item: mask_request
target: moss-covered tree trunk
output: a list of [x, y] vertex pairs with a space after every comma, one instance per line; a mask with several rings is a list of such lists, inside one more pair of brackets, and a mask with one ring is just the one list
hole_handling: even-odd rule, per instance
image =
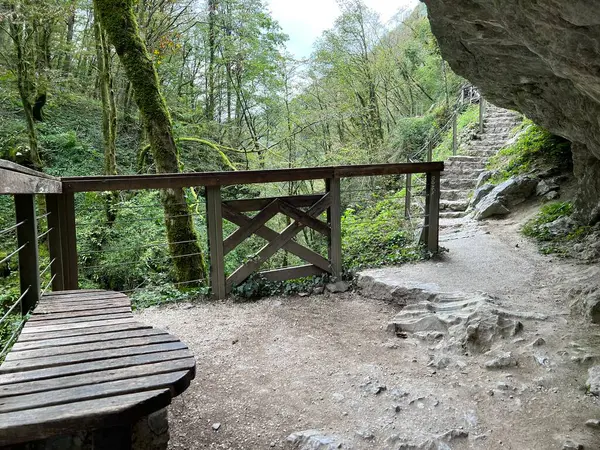
[[35, 87], [32, 81], [29, 66], [31, 65], [32, 55], [28, 45], [28, 41], [33, 34], [30, 26], [24, 19], [23, 23], [19, 23], [15, 20], [10, 22], [10, 29], [11, 35], [15, 48], [15, 60], [18, 89], [22, 103], [28, 132], [29, 146], [29, 157], [32, 164], [35, 168], [41, 168], [42, 164], [39, 153], [37, 135], [34, 120], [32, 98], [35, 91]]
[[[114, 46], [134, 91], [134, 97], [144, 121], [149, 141], [158, 173], [179, 173], [177, 148], [173, 137], [171, 120], [165, 101], [160, 92], [158, 76], [139, 32], [133, 8], [134, 0], [94, 0], [102, 28], [107, 32], [109, 39]], [[201, 250], [198, 244], [189, 208], [186, 203], [183, 189], [167, 189], [162, 192], [162, 200], [164, 208], [168, 240], [178, 280], [182, 282], [205, 278], [205, 268]]]

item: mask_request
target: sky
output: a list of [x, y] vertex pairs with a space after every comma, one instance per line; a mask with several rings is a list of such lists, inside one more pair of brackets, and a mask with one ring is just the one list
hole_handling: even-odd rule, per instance
[[[323, 31], [332, 27], [340, 12], [336, 0], [267, 0], [274, 19], [278, 21], [283, 30], [290, 38], [287, 44], [288, 50], [297, 58], [307, 58], [311, 53], [313, 44]], [[416, 6], [419, 0], [364, 0], [365, 4], [379, 13], [383, 23], [387, 23], [399, 10]]]

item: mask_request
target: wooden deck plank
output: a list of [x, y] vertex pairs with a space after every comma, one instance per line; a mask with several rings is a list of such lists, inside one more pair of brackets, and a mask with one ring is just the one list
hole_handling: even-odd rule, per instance
[[[62, 331], [66, 328], [64, 324], [54, 324], [56, 325], [38, 326], [25, 326], [22, 331], [21, 335], [45, 333], [55, 331]], [[101, 322], [103, 326], [112, 325], [122, 325], [136, 321], [129, 315], [124, 318], [117, 318], [109, 320], [104, 320]], [[68, 328], [70, 330], [95, 327], [99, 326], [99, 321], [87, 321], [85, 322], [72, 323]]]
[[126, 299], [116, 299], [114, 300], [110, 300], [69, 304], [62, 305], [60, 302], [56, 303], [42, 303], [35, 309], [34, 314], [42, 314], [75, 311], [84, 311], [92, 309], [97, 309], [121, 307], [130, 307], [130, 301]]
[[54, 319], [48, 318], [48, 320], [43, 320], [27, 322], [25, 328], [27, 328], [35, 330], [39, 328], [45, 328], [53, 326], [58, 326], [62, 325], [64, 329], [66, 324], [70, 327], [74, 327], [81, 323], [89, 323], [101, 321], [106, 321], [124, 319], [133, 320], [132, 312], [124, 312], [126, 313], [106, 314], [97, 314], [90, 316]]
[[39, 358], [10, 361], [5, 361], [0, 368], [0, 374], [15, 372], [21, 372], [36, 369], [49, 368], [57, 366], [62, 366], [82, 362], [88, 362], [95, 361], [98, 371], [104, 367], [104, 361], [124, 356], [166, 352], [173, 350], [188, 349], [181, 341], [167, 343], [150, 345], [135, 347], [128, 347], [109, 350], [102, 350], [64, 355], [48, 356], [43, 358]]
[[115, 292], [113, 291], [108, 291], [100, 289], [88, 289], [84, 290], [82, 289], [80, 290], [71, 290], [53, 291], [48, 293], [44, 295], [44, 297], [57, 296], [75, 294], [86, 294], [90, 293], [107, 292]]
[[157, 390], [85, 401], [73, 404], [53, 406], [23, 411], [17, 414], [10, 413], [0, 414], [0, 445], [13, 444], [43, 439], [51, 436], [68, 434], [85, 429], [90, 429], [106, 427], [124, 423], [132, 423], [142, 417], [169, 405], [171, 400], [171, 395], [169, 389]]
[[61, 377], [71, 375], [95, 372], [102, 370], [108, 370], [129, 367], [193, 357], [192, 353], [187, 349], [165, 352], [153, 353], [131, 356], [117, 357], [102, 361], [102, 366], [100, 367], [97, 361], [77, 363], [50, 368], [30, 370], [25, 372], [15, 373], [0, 374], [0, 385], [5, 385]]
[[104, 333], [92, 334], [50, 339], [43, 339], [25, 342], [18, 342], [13, 345], [12, 351], [20, 351], [40, 349], [44, 348], [47, 350], [52, 347], [57, 347], [80, 344], [108, 341], [122, 339], [130, 339], [156, 335], [166, 333], [160, 329], [150, 328], [142, 328], [138, 329]]
[[78, 402], [95, 399], [159, 389], [170, 389], [172, 396], [178, 395], [190, 385], [189, 371], [185, 370], [136, 378], [112, 381], [91, 385], [87, 385], [51, 391], [0, 398], [0, 413], [21, 412], [30, 409], [66, 404], [72, 404], [75, 408]]
[[21, 351], [13, 349], [6, 357], [4, 361], [13, 361], [32, 358], [42, 358], [46, 356], [51, 352], [53, 356], [66, 355], [70, 354], [123, 348], [157, 344], [180, 341], [176, 337], [167, 333], [160, 334], [146, 337], [136, 338], [113, 339], [108, 341], [70, 345], [66, 345], [56, 348], [54, 348], [50, 351], [46, 348], [34, 350], [25, 350]]
[[49, 332], [45, 332], [42, 336], [37, 333], [22, 333], [19, 338], [18, 342], [22, 343], [26, 342], [37, 341], [42, 339], [47, 340], [51, 339], [89, 335], [126, 331], [126, 330], [149, 329], [152, 327], [133, 320], [121, 321], [108, 325], [104, 322], [100, 325], [92, 327], [77, 328], [65, 329], [61, 329]]
[[106, 299], [123, 298], [128, 298], [126, 295], [118, 292], [110, 291], [99, 291], [95, 292], [91, 292], [84, 294], [67, 294], [57, 295], [47, 294], [42, 297], [42, 302], [74, 302], [90, 300]]
[[72, 319], [93, 316], [120, 314], [132, 314], [132, 311], [130, 307], [117, 307], [113, 308], [90, 309], [81, 311], [57, 312], [43, 312], [45, 313], [35, 312], [29, 320], [28, 323], [33, 323], [50, 321], [60, 319]]
[[57, 378], [53, 378], [6, 385], [0, 385], [0, 397], [7, 397], [40, 392], [53, 391], [57, 389], [87, 385], [91, 385], [103, 382], [148, 376], [150, 374], [158, 374], [172, 372], [182, 370], [190, 370], [192, 379], [195, 375], [195, 359], [192, 357], [185, 358], [122, 368], [87, 373], [79, 375], [63, 376]]

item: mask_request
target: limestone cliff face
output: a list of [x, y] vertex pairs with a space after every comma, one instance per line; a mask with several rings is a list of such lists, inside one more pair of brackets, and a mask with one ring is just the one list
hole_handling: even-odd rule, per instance
[[576, 204], [580, 219], [586, 222], [597, 222], [600, 217], [600, 0], [422, 0], [427, 6], [432, 28], [438, 40], [444, 57], [456, 72], [468, 79], [481, 89], [485, 97], [499, 106], [520, 111], [533, 120], [556, 134], [566, 137], [574, 143], [575, 173], [579, 180], [580, 190]]

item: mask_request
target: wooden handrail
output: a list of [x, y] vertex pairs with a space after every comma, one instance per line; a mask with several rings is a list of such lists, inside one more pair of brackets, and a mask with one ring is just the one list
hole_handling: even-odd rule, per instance
[[65, 177], [61, 179], [64, 192], [81, 192], [177, 188], [199, 186], [225, 186], [230, 185], [324, 179], [369, 176], [396, 175], [398, 174], [440, 172], [444, 170], [444, 162], [423, 163], [380, 164], [364, 165], [316, 167], [308, 168], [279, 169], [219, 172], [205, 172], [174, 174], [111, 176]]
[[62, 183], [60, 179], [38, 171], [4, 160], [0, 160], [0, 195], [5, 194], [37, 194], [62, 193]]

